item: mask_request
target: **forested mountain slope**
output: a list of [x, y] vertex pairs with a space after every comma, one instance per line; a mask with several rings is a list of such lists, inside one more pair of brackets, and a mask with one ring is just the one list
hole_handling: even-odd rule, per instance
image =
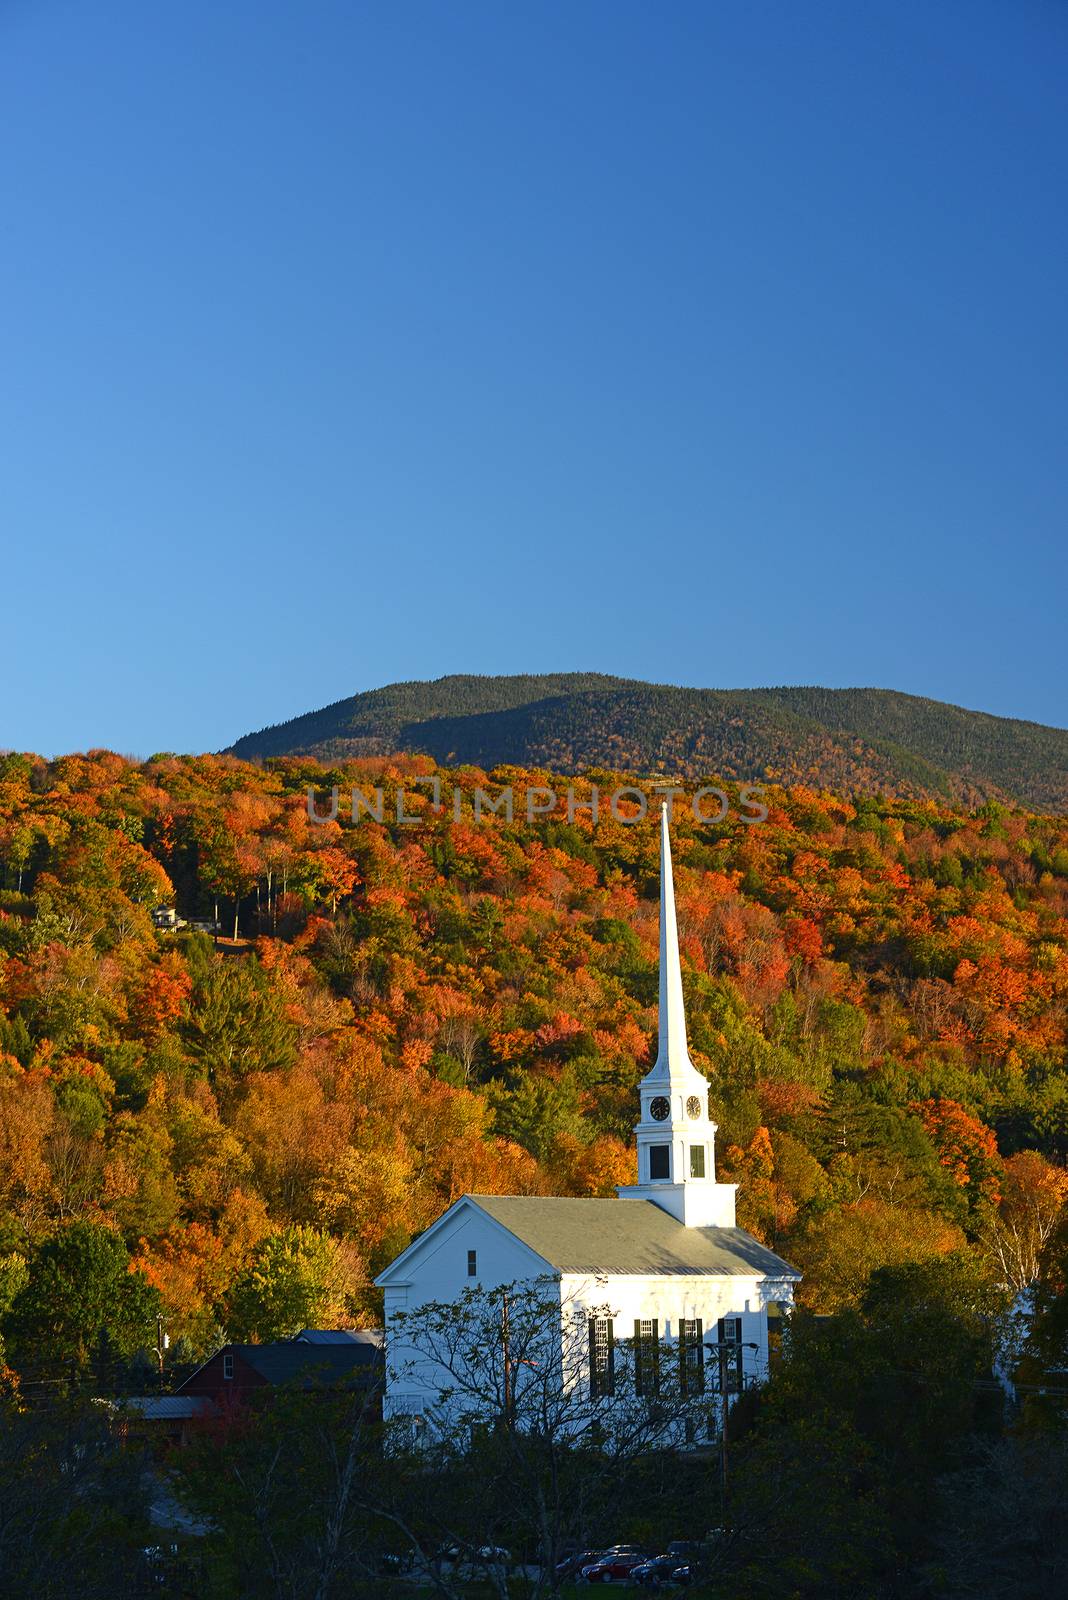
[[596, 766], [647, 772], [662, 770], [694, 779], [715, 772], [751, 781], [806, 782], [851, 794], [882, 792], [980, 803], [987, 798], [1011, 799], [1042, 809], [1068, 809], [1068, 732], [880, 689], [773, 688], [750, 690], [686, 689], [590, 674], [505, 677], [451, 676], [427, 683], [402, 683], [361, 694], [238, 740], [231, 752], [247, 760], [285, 754], [310, 754], [328, 760], [420, 750], [445, 763], [514, 764], [576, 773]]
[[[12, 1364], [89, 1358], [95, 1331], [55, 1324], [54, 1243], [134, 1261], [186, 1351], [207, 1348], [220, 1333], [267, 1338], [293, 1325], [378, 1314], [369, 1276], [463, 1190], [598, 1195], [632, 1179], [636, 1087], [656, 1036], [657, 825], [575, 816], [472, 818], [474, 788], [544, 781], [544, 773], [436, 769], [425, 756], [364, 761], [329, 773], [306, 759], [255, 767], [229, 757], [161, 758], [139, 765], [99, 751], [52, 761], [13, 755], [0, 760], [0, 1323]], [[1068, 820], [990, 805], [973, 812], [915, 799], [851, 801], [798, 786], [768, 789], [768, 821], [699, 826], [681, 805], [672, 829], [691, 1052], [712, 1086], [720, 1176], [739, 1181], [739, 1220], [804, 1269], [807, 1303], [826, 1309], [856, 1303], [874, 1266], [964, 1248], [1022, 1284], [1064, 1193], [1068, 1141]], [[306, 789], [345, 782], [384, 788], [384, 820], [311, 822]], [[218, 904], [236, 943], [154, 929], [151, 908], [174, 903], [185, 918]], [[107, 1324], [108, 1339], [136, 1343], [140, 1301]], [[439, 813], [412, 780], [432, 774], [443, 783]], [[396, 823], [397, 786], [405, 784], [414, 824]]]

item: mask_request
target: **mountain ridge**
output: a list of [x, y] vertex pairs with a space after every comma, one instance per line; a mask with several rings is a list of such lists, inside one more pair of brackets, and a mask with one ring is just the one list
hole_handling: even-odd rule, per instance
[[240, 737], [227, 752], [251, 761], [286, 756], [313, 757], [328, 765], [363, 756], [420, 751], [445, 764], [516, 765], [576, 773], [593, 767], [636, 772], [666, 771], [690, 779], [712, 775], [741, 780], [801, 783], [859, 793], [879, 791], [981, 804], [989, 799], [1057, 812], [1068, 810], [1068, 731], [884, 689], [775, 686], [753, 689], [697, 689], [587, 672], [493, 676], [463, 674], [383, 685]]

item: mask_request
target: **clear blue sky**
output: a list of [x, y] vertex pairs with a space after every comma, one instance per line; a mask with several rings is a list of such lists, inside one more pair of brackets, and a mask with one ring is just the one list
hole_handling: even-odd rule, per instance
[[668, 6], [622, 0], [182, 0], [0, 0], [0, 537], [0, 744], [52, 752], [104, 744], [128, 752], [219, 748], [246, 731], [381, 683], [453, 672], [596, 669], [694, 685], [864, 684], [894, 687], [998, 712], [1068, 725], [1065, 421], [1068, 416], [1068, 8], [1058, 0], [675, 0]]

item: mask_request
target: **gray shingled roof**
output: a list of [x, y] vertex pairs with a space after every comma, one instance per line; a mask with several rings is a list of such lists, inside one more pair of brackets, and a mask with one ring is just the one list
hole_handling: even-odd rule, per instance
[[632, 1199], [589, 1199], [472, 1195], [465, 1197], [497, 1221], [559, 1271], [601, 1275], [719, 1275], [799, 1277], [798, 1270], [759, 1243], [751, 1234], [739, 1228], [695, 1228], [683, 1226], [653, 1201]]

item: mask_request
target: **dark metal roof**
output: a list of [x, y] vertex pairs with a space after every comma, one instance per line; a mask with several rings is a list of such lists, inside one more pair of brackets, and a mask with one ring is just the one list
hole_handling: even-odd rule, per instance
[[384, 1345], [384, 1329], [329, 1330], [307, 1328], [296, 1335], [293, 1342], [318, 1346], [329, 1345], [344, 1345], [350, 1343], [372, 1345], [381, 1349]]
[[350, 1342], [339, 1344], [314, 1345], [288, 1341], [268, 1344], [231, 1345], [224, 1348], [237, 1355], [270, 1384], [280, 1384], [298, 1381], [310, 1384], [327, 1384], [341, 1381], [359, 1368], [368, 1369], [380, 1362], [381, 1351], [374, 1344]]
[[471, 1195], [464, 1197], [494, 1219], [557, 1270], [594, 1275], [723, 1275], [778, 1278], [800, 1278], [800, 1272], [741, 1228], [696, 1228], [684, 1226], [653, 1201], [632, 1199], [596, 1199]]
[[125, 1397], [114, 1403], [114, 1409], [134, 1411], [147, 1420], [159, 1421], [174, 1420], [187, 1420], [200, 1416], [212, 1415], [215, 1407], [211, 1399], [205, 1396], [167, 1395]]
[[[369, 1375], [381, 1365], [383, 1357], [380, 1345], [372, 1341], [351, 1341], [319, 1345], [289, 1340], [262, 1344], [227, 1344], [218, 1350], [177, 1387], [180, 1395], [191, 1385], [202, 1385], [202, 1373], [217, 1357], [224, 1354], [237, 1356], [269, 1384], [302, 1383], [307, 1386], [340, 1383], [357, 1374]], [[222, 1380], [224, 1388], [229, 1387], [229, 1380]]]

